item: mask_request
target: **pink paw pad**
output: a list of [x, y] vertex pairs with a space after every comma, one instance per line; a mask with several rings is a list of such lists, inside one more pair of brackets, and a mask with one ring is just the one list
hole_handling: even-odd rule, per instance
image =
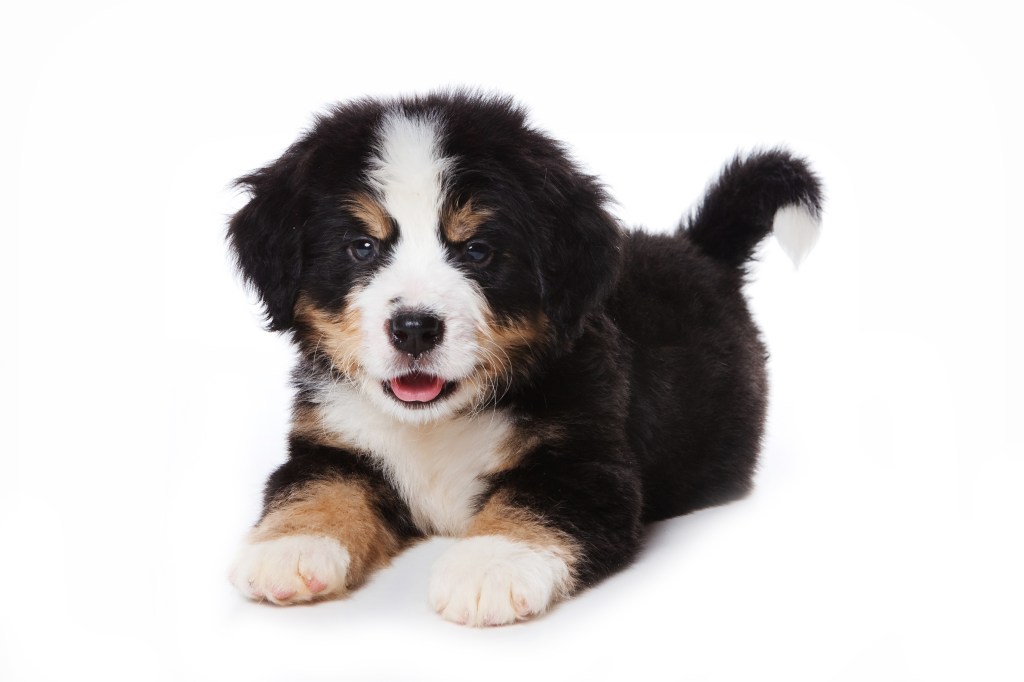
[[274, 600], [284, 601], [289, 599], [295, 595], [295, 590], [289, 588], [279, 587], [273, 589], [271, 593]]
[[303, 576], [303, 579], [309, 592], [314, 595], [323, 591], [327, 588], [327, 584], [314, 577], [309, 577]]

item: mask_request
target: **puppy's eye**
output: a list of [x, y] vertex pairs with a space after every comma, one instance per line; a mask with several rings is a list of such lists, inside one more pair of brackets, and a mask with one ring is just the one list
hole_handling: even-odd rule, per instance
[[348, 248], [348, 253], [354, 260], [363, 262], [371, 260], [376, 254], [376, 245], [372, 240], [365, 238], [360, 238], [351, 242]]
[[488, 244], [478, 241], [474, 241], [466, 245], [463, 252], [465, 262], [475, 265], [485, 265], [490, 261], [493, 255], [493, 250]]

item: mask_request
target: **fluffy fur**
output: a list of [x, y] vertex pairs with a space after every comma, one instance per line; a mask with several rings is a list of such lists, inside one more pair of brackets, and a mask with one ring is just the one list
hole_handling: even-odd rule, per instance
[[461, 91], [387, 101], [365, 99], [333, 108], [275, 162], [238, 180], [252, 198], [231, 220], [228, 235], [241, 270], [263, 300], [271, 328], [291, 334], [299, 353], [289, 458], [266, 483], [264, 513], [239, 554], [231, 579], [247, 597], [283, 604], [344, 595], [411, 542], [432, 534], [461, 538], [434, 566], [429, 601], [444, 618], [477, 626], [521, 620], [627, 566], [640, 547], [644, 524], [735, 499], [749, 490], [763, 430], [767, 394], [765, 350], [742, 295], [744, 265], [773, 227], [797, 262], [815, 242], [821, 205], [820, 184], [804, 162], [781, 150], [759, 152], [730, 161], [690, 218], [671, 236], [625, 231], [606, 210], [607, 196], [597, 180], [580, 171], [561, 145], [530, 125], [523, 110], [508, 98]]

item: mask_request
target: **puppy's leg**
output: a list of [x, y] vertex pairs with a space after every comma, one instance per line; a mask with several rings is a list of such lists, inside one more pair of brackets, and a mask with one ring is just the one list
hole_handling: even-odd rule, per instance
[[[575, 481], [559, 469], [565, 466], [565, 461], [549, 467], [534, 465], [504, 474], [472, 523], [466, 535], [442, 555], [434, 566], [430, 587], [430, 603], [445, 619], [474, 626], [507, 624], [542, 613], [553, 603], [569, 596], [628, 564], [640, 543], [639, 487], [630, 475], [619, 476], [582, 464]], [[580, 485], [581, 480], [587, 481], [587, 488]]]
[[580, 549], [570, 535], [545, 523], [541, 516], [531, 510], [508, 503], [506, 495], [499, 493], [490, 499], [473, 523], [466, 538], [461, 540], [440, 557], [434, 567], [430, 587], [430, 603], [444, 618], [458, 623], [478, 626], [506, 624], [544, 612], [549, 604], [572, 593], [575, 584], [574, 567]]
[[363, 583], [372, 571], [385, 564], [417, 534], [404, 505], [390, 486], [355, 455], [335, 448], [293, 441], [291, 459], [273, 474], [267, 484], [263, 515], [242, 546], [231, 571], [230, 580], [247, 597], [284, 605], [340, 596]]

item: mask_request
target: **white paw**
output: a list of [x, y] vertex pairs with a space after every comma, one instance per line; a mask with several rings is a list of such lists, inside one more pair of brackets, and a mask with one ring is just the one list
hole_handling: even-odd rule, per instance
[[230, 581], [248, 598], [256, 600], [267, 600], [280, 605], [298, 603], [340, 594], [344, 589], [350, 558], [349, 552], [335, 539], [323, 536], [305, 535], [290, 535], [267, 541], [245, 543], [239, 551], [230, 573]]
[[475, 626], [508, 624], [541, 613], [569, 587], [570, 573], [567, 563], [554, 552], [497, 536], [481, 536], [461, 540], [445, 552], [435, 563], [430, 584], [430, 603], [446, 620]]

